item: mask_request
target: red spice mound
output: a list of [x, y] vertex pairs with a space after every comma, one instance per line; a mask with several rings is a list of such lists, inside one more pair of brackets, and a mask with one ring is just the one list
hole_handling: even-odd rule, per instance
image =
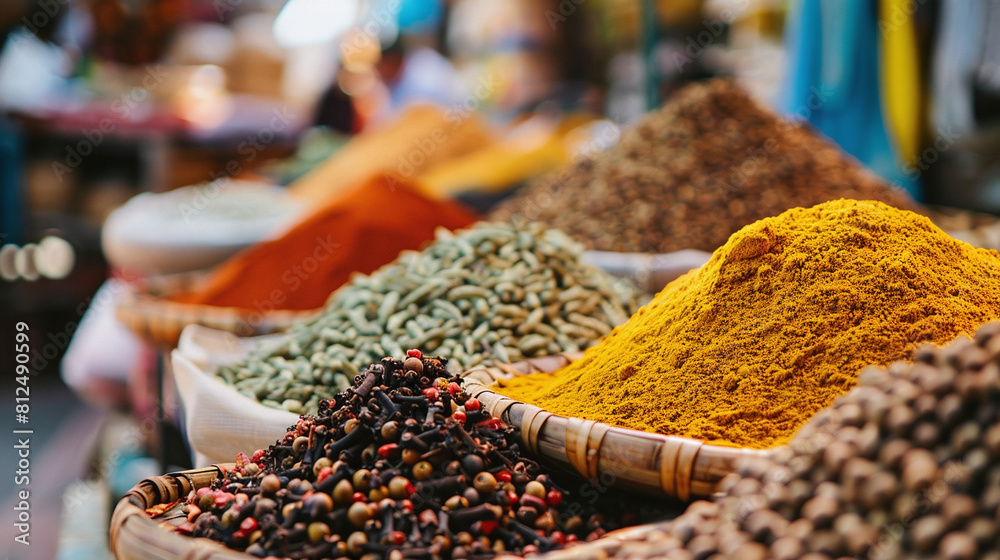
[[434, 237], [434, 230], [441, 225], [449, 230], [462, 228], [477, 220], [475, 214], [456, 203], [430, 200], [421, 195], [415, 186], [395, 176], [378, 176], [338, 195], [279, 238], [249, 247], [218, 266], [195, 291], [171, 297], [176, 302], [262, 310], [278, 309], [307, 310], [321, 307], [332, 292], [348, 281], [353, 272], [367, 274], [392, 261], [404, 250], [415, 250]]

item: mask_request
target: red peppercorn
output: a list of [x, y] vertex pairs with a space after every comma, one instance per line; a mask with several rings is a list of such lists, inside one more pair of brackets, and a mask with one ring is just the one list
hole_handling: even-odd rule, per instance
[[457, 422], [465, 424], [466, 420], [466, 416], [465, 412], [457, 411], [453, 413], [453, 417]]
[[439, 400], [439, 392], [437, 388], [433, 387], [429, 387], [423, 390], [424, 396], [429, 400], [433, 402]]
[[394, 531], [392, 534], [392, 542], [394, 545], [401, 546], [407, 542], [407, 537], [405, 533], [401, 531]]
[[547, 501], [549, 505], [553, 507], [557, 507], [561, 504], [562, 500], [562, 494], [557, 490], [552, 489], [548, 492], [546, 496]]
[[510, 503], [510, 507], [513, 507], [512, 508], [517, 506], [519, 502], [519, 498], [516, 492], [512, 491], [510, 491], [509, 493], [508, 491], [508, 496]]
[[412, 513], [414, 508], [412, 501], [408, 499], [405, 499], [401, 501], [401, 502], [403, 509], [408, 513]]
[[332, 475], [333, 470], [332, 467], [323, 467], [319, 472], [317, 476], [317, 483], [321, 482], [328, 477]]
[[553, 531], [549, 537], [558, 545], [564, 545], [566, 541], [565, 536], [561, 531]]
[[218, 508], [222, 508], [230, 502], [233, 497], [232, 493], [224, 492], [217, 492], [214, 498], [214, 506]]
[[265, 453], [266, 452], [262, 449], [258, 449], [252, 454], [251, 458], [251, 462], [256, 463], [258, 463], [262, 458]]
[[378, 448], [378, 452], [379, 456], [383, 458], [388, 458], [394, 454], [398, 449], [398, 444], [394, 443], [388, 443], [390, 444], [385, 444]]
[[489, 520], [481, 521], [481, 531], [483, 535], [489, 535], [499, 526], [498, 522]]
[[258, 524], [257, 520], [252, 517], [248, 517], [242, 521], [240, 525], [240, 530], [248, 534], [253, 532], [258, 528]]
[[511, 473], [506, 470], [501, 470], [496, 473], [496, 479], [502, 483], [511, 482], [512, 478]]
[[574, 534], [570, 533], [572, 534], [565, 535], [565, 543], [569, 544], [570, 543], [576, 542], [578, 541], [578, 537]]
[[406, 352], [407, 357], [414, 357], [418, 359], [422, 359], [422, 354], [420, 350], [416, 349], [410, 349]]
[[355, 492], [352, 496], [352, 502], [359, 502], [363, 503], [367, 501], [367, 496], [363, 493], [359, 492]]
[[481, 406], [480, 401], [474, 397], [469, 397], [471, 398], [467, 399], [464, 405], [467, 412], [474, 412], [479, 410]]
[[476, 427], [487, 429], [487, 430], [498, 431], [502, 430], [504, 426], [503, 422], [497, 418], [489, 418], [491, 419], [484, 420], [476, 424]]
[[452, 398], [454, 398], [461, 391], [461, 387], [458, 383], [454, 382], [450, 382], [448, 386], [448, 391]]

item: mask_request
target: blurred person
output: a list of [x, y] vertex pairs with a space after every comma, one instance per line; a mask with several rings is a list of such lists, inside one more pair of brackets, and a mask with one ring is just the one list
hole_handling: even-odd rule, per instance
[[362, 122], [359, 112], [356, 107], [353, 96], [345, 91], [341, 84], [339, 79], [346, 70], [343, 64], [339, 63], [338, 69], [331, 84], [324, 92], [319, 99], [313, 121], [313, 126], [324, 126], [341, 133], [349, 135], [356, 133], [362, 128]]
[[445, 107], [452, 107], [460, 105], [466, 97], [464, 85], [457, 71], [450, 61], [433, 48], [423, 45], [408, 49], [403, 45], [404, 37], [400, 37], [396, 42], [382, 50], [382, 54], [375, 66], [379, 78], [386, 89], [386, 96], [378, 113], [377, 117], [397, 114], [409, 104], [420, 103], [428, 103]]

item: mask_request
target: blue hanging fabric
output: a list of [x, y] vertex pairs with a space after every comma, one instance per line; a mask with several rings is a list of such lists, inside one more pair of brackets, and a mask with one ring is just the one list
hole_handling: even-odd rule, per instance
[[408, 33], [418, 34], [423, 33], [432, 33], [441, 23], [443, 15], [443, 8], [439, 0], [404, 0], [399, 4], [398, 23], [401, 30]]
[[880, 100], [878, 62], [878, 32], [875, 7], [869, 0], [795, 0], [789, 10], [785, 39], [789, 59], [782, 109], [788, 117], [807, 120], [826, 136], [879, 175], [905, 189], [916, 199], [920, 199], [919, 185], [915, 179], [905, 173], [887, 132]]

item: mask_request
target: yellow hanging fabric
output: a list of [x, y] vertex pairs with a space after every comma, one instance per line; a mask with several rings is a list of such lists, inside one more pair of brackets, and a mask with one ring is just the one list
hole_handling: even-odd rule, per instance
[[882, 100], [891, 133], [904, 162], [912, 164], [917, 158], [920, 142], [920, 88], [919, 65], [913, 17], [913, 4], [911, 0], [879, 0], [879, 38], [881, 42], [881, 60]]

